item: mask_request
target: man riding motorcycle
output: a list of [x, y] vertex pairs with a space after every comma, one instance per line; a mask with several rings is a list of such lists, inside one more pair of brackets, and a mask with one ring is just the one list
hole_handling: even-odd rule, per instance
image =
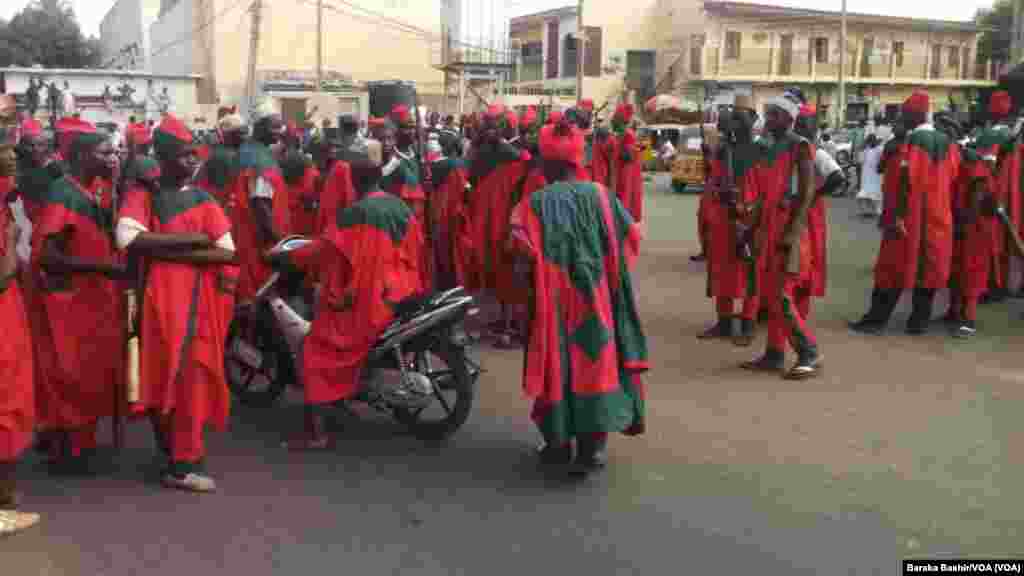
[[368, 191], [360, 201], [338, 212], [336, 226], [327, 226], [312, 244], [289, 253], [267, 257], [278, 266], [291, 266], [315, 275], [321, 283], [310, 332], [302, 345], [300, 377], [305, 392], [304, 433], [286, 445], [292, 450], [319, 450], [331, 448], [332, 441], [325, 427], [324, 410], [337, 402], [350, 399], [359, 393], [363, 366], [373, 344], [394, 318], [397, 304], [424, 291], [420, 269], [423, 233], [410, 207], [399, 197], [380, 190], [381, 165], [378, 142], [372, 142], [367, 154], [350, 153], [349, 160], [354, 188]]

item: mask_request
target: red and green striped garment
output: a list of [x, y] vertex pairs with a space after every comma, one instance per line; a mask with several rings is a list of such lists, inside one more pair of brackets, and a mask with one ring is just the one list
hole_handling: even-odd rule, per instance
[[[224, 373], [224, 349], [228, 326], [232, 317], [239, 270], [234, 266], [195, 266], [190, 264], [153, 261], [148, 263], [145, 286], [141, 301], [141, 371], [140, 406], [166, 415], [180, 408], [221, 430], [226, 426], [231, 400]], [[203, 233], [214, 242], [230, 232], [231, 226], [223, 209], [212, 195], [198, 187], [165, 188], [155, 195], [141, 187], [133, 187], [126, 193], [120, 217], [135, 220], [153, 233], [164, 234]]]
[[639, 375], [649, 367], [646, 341], [636, 306], [630, 270], [639, 250], [640, 232], [634, 220], [615, 195], [602, 186], [589, 182], [558, 182], [533, 193], [515, 208], [512, 217], [513, 244], [533, 262], [531, 309], [523, 386], [527, 396], [535, 399], [534, 418], [548, 442], [560, 443], [581, 434], [619, 431], [633, 434], [643, 432], [645, 401]]

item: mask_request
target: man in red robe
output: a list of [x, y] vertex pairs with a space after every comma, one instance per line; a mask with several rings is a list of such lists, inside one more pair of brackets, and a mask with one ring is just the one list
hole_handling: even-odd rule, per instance
[[46, 309], [50, 342], [37, 342], [37, 348], [47, 348], [53, 363], [45, 381], [37, 383], [41, 428], [57, 430], [59, 438], [51, 444], [51, 461], [56, 464], [55, 471], [88, 472], [90, 459], [97, 447], [96, 429], [99, 419], [114, 416], [117, 386], [124, 376], [121, 363], [124, 338], [121, 293], [113, 278], [122, 276], [124, 271], [112, 241], [111, 179], [116, 169], [116, 155], [109, 141], [85, 121], [77, 121], [72, 135], [62, 135], [67, 146], [68, 174], [52, 184], [42, 205], [33, 230], [32, 261], [42, 272], [39, 297]]
[[238, 164], [239, 172], [232, 194], [235, 205], [232, 217], [233, 230], [241, 272], [237, 296], [239, 301], [249, 300], [270, 275], [272, 271], [263, 260], [263, 253], [286, 235], [289, 229], [288, 199], [284, 182], [273, 150], [278, 148], [284, 133], [284, 123], [279, 115], [271, 111], [264, 111], [254, 123], [252, 138], [240, 147]]
[[393, 321], [395, 304], [424, 291], [420, 267], [424, 242], [422, 231], [411, 209], [400, 197], [382, 191], [379, 185], [381, 176], [380, 163], [365, 156], [350, 161], [355, 186], [370, 191], [365, 197], [337, 214], [335, 225], [328, 227], [315, 243], [282, 258], [291, 265], [314, 274], [320, 279], [321, 289], [309, 334], [303, 343], [301, 357], [302, 366], [301, 375], [305, 396], [305, 431], [300, 437], [287, 443], [290, 450], [327, 449], [331, 444], [324, 420], [324, 411], [339, 402], [350, 399], [360, 391], [362, 370], [368, 353], [380, 334]]
[[469, 289], [487, 292], [496, 298], [501, 308], [501, 318], [491, 326], [496, 344], [503, 347], [514, 347], [519, 333], [513, 326], [508, 307], [521, 303], [521, 291], [515, 282], [510, 255], [507, 249], [508, 220], [515, 200], [519, 194], [519, 188], [527, 175], [531, 157], [529, 153], [510, 144], [501, 137], [505, 120], [504, 110], [493, 105], [484, 116], [474, 150], [470, 171], [470, 179], [473, 184], [470, 206], [472, 229], [472, 264], [469, 271]]
[[[991, 123], [980, 131], [975, 140], [975, 150], [980, 159], [987, 161], [981, 165], [986, 173], [986, 197], [990, 197], [992, 202], [1006, 206], [1011, 196], [1019, 194], [1020, 184], [1019, 178], [1009, 179], [1000, 174], [1001, 165], [1014, 141], [1011, 122], [1009, 116], [1013, 108], [1012, 97], [1005, 91], [1000, 90], [992, 93], [989, 100], [989, 116]], [[994, 218], [984, 218], [979, 222], [991, 239], [983, 257], [988, 259], [989, 289], [984, 302], [997, 302], [1005, 300], [1008, 295], [1009, 266], [1011, 250], [1009, 248], [1007, 235], [1001, 222]], [[963, 326], [965, 335], [967, 326]]]
[[244, 140], [245, 124], [238, 114], [230, 113], [220, 118], [218, 125], [218, 142], [212, 145], [208, 156], [203, 162], [196, 179], [197, 185], [205, 190], [220, 202], [229, 216], [234, 214], [235, 206], [233, 194], [237, 188], [237, 180], [239, 176], [239, 152]]
[[524, 393], [534, 401], [532, 417], [546, 442], [540, 453], [542, 463], [562, 467], [572, 463], [571, 474], [583, 476], [605, 466], [607, 435], [613, 431], [635, 436], [644, 432], [645, 401], [640, 374], [648, 369], [647, 347], [632, 287], [631, 270], [639, 249], [640, 231], [627, 210], [612, 192], [596, 183], [575, 180], [583, 164], [584, 136], [573, 126], [563, 123], [543, 127], [539, 141], [549, 185], [521, 201], [512, 212], [510, 242], [521, 257], [522, 285], [528, 287], [531, 311], [523, 381]]
[[612, 119], [612, 127], [617, 136], [612, 170], [615, 183], [614, 189], [623, 203], [637, 222], [641, 222], [643, 218], [644, 184], [640, 152], [635, 133], [631, 125], [634, 113], [633, 105], [625, 104], [618, 107]]
[[[701, 339], [732, 338], [737, 345], [750, 346], [753, 340], [759, 302], [756, 264], [746, 259], [741, 252], [745, 244], [743, 219], [746, 213], [755, 203], [758, 189], [754, 180], [754, 166], [760, 156], [760, 146], [754, 142], [752, 129], [757, 116], [749, 96], [737, 96], [731, 114], [720, 116], [720, 123], [729, 123], [721, 129], [721, 133], [730, 135], [711, 158], [710, 177], [706, 191], [709, 205], [707, 209], [715, 213], [708, 223], [708, 270], [709, 296], [715, 299], [717, 324], [697, 336]], [[741, 298], [740, 333], [734, 334], [734, 321], [736, 314], [734, 301]], [[725, 160], [732, 163], [730, 176], [725, 173]]]
[[812, 238], [808, 226], [809, 214], [817, 197], [814, 176], [814, 145], [792, 131], [799, 114], [799, 103], [784, 97], [771, 99], [766, 108], [765, 130], [769, 135], [762, 144], [765, 148], [755, 176], [759, 192], [759, 205], [753, 218], [757, 236], [758, 256], [763, 276], [761, 296], [769, 308], [769, 323], [765, 354], [756, 360], [743, 364], [744, 369], [756, 371], [779, 371], [783, 369], [787, 341], [797, 354], [797, 363], [784, 375], [788, 379], [805, 379], [817, 376], [823, 359], [817, 342], [807, 322], [813, 288], [814, 255]]
[[417, 132], [416, 120], [413, 112], [406, 106], [398, 105], [391, 111], [390, 120], [393, 126], [395, 141], [393, 152], [385, 161], [381, 186], [386, 191], [397, 195], [413, 208], [414, 212], [420, 220], [422, 227], [426, 221], [426, 194], [423, 188], [423, 183], [418, 156], [416, 152]]
[[35, 417], [33, 371], [33, 351], [29, 326], [16, 277], [18, 272], [18, 263], [16, 253], [19, 231], [8, 204], [13, 198], [17, 167], [15, 151], [18, 136], [15, 101], [11, 95], [0, 95], [0, 223], [0, 310], [5, 332], [0, 349], [0, 537], [23, 531], [38, 523], [40, 519], [38, 514], [18, 511], [15, 477], [17, 462], [31, 443]]
[[463, 243], [468, 241], [470, 225], [468, 198], [468, 165], [458, 154], [457, 141], [447, 141], [440, 157], [432, 163], [430, 172], [433, 180], [432, 205], [432, 227], [435, 237], [435, 256], [437, 288], [444, 289], [465, 285], [467, 278], [466, 261]]
[[280, 162], [281, 170], [289, 205], [289, 233], [309, 236], [315, 234], [316, 223], [319, 204], [319, 187], [320, 173], [309, 158], [301, 149], [299, 140], [294, 134], [288, 138], [288, 146]]
[[[907, 333], [918, 336], [927, 332], [931, 319], [935, 291], [948, 286], [953, 254], [953, 218], [952, 214], [953, 184], [957, 176], [960, 161], [955, 143], [926, 121], [930, 103], [927, 94], [915, 91], [902, 105], [905, 126], [908, 132], [902, 148], [898, 174], [890, 181], [888, 170], [894, 166], [888, 163], [885, 185], [896, 184], [897, 188], [893, 195], [887, 190], [882, 224], [884, 233], [875, 269], [875, 281], [870, 308], [864, 317], [850, 326], [853, 330], [864, 333], [877, 334], [883, 331], [904, 290], [913, 290], [912, 312], [907, 324]], [[888, 206], [891, 198], [893, 205], [891, 211]]]
[[224, 345], [233, 310], [237, 275], [230, 221], [216, 199], [199, 187], [186, 185], [198, 165], [192, 134], [179, 119], [168, 113], [155, 132], [155, 153], [160, 162], [158, 182], [151, 186], [137, 185], [127, 192], [117, 225], [118, 246], [144, 258], [148, 264], [142, 303], [139, 406], [160, 420], [161, 445], [168, 450], [169, 462], [162, 475], [167, 487], [197, 492], [213, 492], [217, 485], [204, 471], [204, 426], [225, 429], [229, 410], [230, 394], [224, 374]]

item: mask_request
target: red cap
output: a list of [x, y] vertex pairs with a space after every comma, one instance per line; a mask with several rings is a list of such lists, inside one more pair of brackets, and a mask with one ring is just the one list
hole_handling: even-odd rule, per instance
[[547, 124], [556, 124], [560, 123], [563, 117], [563, 112], [556, 110], [549, 112], [547, 119]]
[[902, 106], [902, 110], [905, 112], [915, 112], [921, 114], [927, 114], [930, 106], [930, 100], [928, 94], [924, 92], [916, 91], [905, 100]]
[[585, 142], [582, 132], [572, 126], [567, 127], [553, 124], [542, 127], [539, 138], [539, 146], [542, 157], [547, 160], [563, 160], [579, 166], [583, 165]]
[[22, 137], [38, 137], [42, 135], [42, 124], [33, 118], [29, 117], [24, 120], [21, 124], [20, 129]]
[[126, 138], [131, 145], [148, 145], [152, 140], [152, 136], [151, 132], [146, 125], [138, 123], [128, 124]]
[[96, 130], [95, 126], [88, 122], [76, 117], [63, 117], [55, 124], [58, 142], [58, 150], [63, 158], [70, 158], [70, 147], [72, 142], [78, 135], [85, 134], [95, 134]]
[[415, 120], [409, 108], [405, 105], [400, 104], [394, 107], [390, 115], [392, 120], [396, 125], [404, 127], [415, 126]]
[[593, 100], [589, 99], [584, 99], [580, 101], [579, 106], [583, 110], [589, 112], [594, 109], [594, 105]]
[[989, 101], [989, 113], [993, 116], [1000, 118], [1006, 117], [1010, 114], [1012, 107], [1012, 99], [1007, 91], [999, 90], [992, 94]]
[[505, 111], [505, 119], [506, 127], [514, 129], [518, 128], [519, 119], [515, 112], [511, 110]]
[[503, 106], [496, 104], [488, 106], [488, 107], [484, 114], [484, 118], [498, 119], [502, 116], [505, 110]]
[[811, 117], [816, 116], [817, 113], [816, 106], [812, 104], [803, 104], [800, 108], [799, 116], [804, 117]]

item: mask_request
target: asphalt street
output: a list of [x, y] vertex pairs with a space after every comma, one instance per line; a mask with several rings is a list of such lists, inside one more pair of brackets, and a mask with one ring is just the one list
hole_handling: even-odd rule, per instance
[[479, 403], [466, 426], [447, 445], [426, 445], [405, 434], [399, 426], [377, 415], [339, 416], [339, 446], [330, 454], [291, 454], [280, 447], [281, 438], [300, 424], [297, 402], [262, 410], [235, 407], [230, 432], [211, 435], [209, 467], [221, 490], [212, 496], [178, 493], [158, 486], [147, 427], [132, 425], [124, 452], [111, 456], [111, 473], [88, 479], [51, 478], [35, 456], [24, 463], [24, 509], [43, 513], [41, 526], [0, 542], [0, 575], [86, 575], [327, 574], [615, 574], [898, 574], [900, 558], [933, 555], [1024, 556], [1024, 506], [1016, 493], [1023, 484], [1021, 402], [1024, 398], [1020, 302], [983, 309], [978, 339], [955, 342], [939, 331], [917, 340], [902, 334], [903, 310], [886, 336], [871, 338], [849, 334], [844, 323], [864, 312], [878, 235], [871, 224], [854, 218], [852, 200], [831, 201], [831, 295], [815, 309], [827, 370], [820, 380], [796, 383], [744, 373], [736, 366], [758, 352], [722, 342], [698, 342], [693, 336], [711, 321], [712, 306], [704, 297], [703, 266], [687, 259], [696, 249], [693, 196], [677, 196], [651, 186], [644, 249], [636, 274], [640, 305], [652, 351], [649, 434], [639, 438], [613, 437], [609, 470], [581, 484], [547, 478], [537, 470], [531, 453], [538, 440], [520, 392], [521, 353], [482, 348], [476, 352], [488, 371], [480, 380]]

